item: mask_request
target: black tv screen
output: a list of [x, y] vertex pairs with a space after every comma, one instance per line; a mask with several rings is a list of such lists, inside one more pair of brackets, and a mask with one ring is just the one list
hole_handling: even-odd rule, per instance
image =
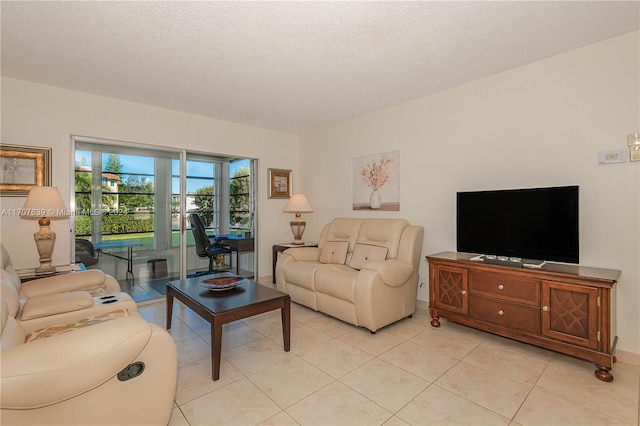
[[466, 192], [457, 192], [457, 251], [489, 255], [516, 257], [523, 259], [579, 263], [579, 186], [574, 186]]

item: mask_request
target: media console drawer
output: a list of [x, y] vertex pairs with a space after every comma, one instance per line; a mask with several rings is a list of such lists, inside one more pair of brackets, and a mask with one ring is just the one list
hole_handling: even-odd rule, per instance
[[540, 280], [510, 275], [506, 273], [491, 273], [475, 271], [470, 271], [468, 276], [469, 282], [469, 290], [473, 293], [481, 294], [486, 296], [509, 300], [531, 305], [536, 306], [540, 306]]
[[597, 368], [595, 374], [598, 379], [605, 381], [614, 380], [610, 371], [614, 361], [615, 335], [612, 331], [611, 312], [614, 286], [621, 271], [547, 262], [540, 268], [516, 268], [508, 266], [487, 264], [476, 260], [478, 255], [466, 253], [444, 252], [426, 257], [429, 267], [429, 306], [432, 327], [439, 327], [441, 318], [594, 362]]
[[469, 304], [469, 316], [478, 320], [487, 322], [501, 326], [536, 333], [540, 333], [541, 329], [541, 321], [539, 308], [502, 300], [494, 299], [481, 296], [470, 295]]

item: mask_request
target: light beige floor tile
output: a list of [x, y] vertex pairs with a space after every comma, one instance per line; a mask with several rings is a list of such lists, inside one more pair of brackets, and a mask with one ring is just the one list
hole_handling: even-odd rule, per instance
[[213, 382], [211, 368], [211, 358], [207, 357], [196, 362], [179, 367], [178, 371], [175, 401], [180, 405], [204, 395], [243, 378], [244, 376], [223, 357], [221, 361], [220, 376], [219, 380]]
[[180, 406], [185, 417], [190, 425], [254, 425], [262, 422], [280, 412], [280, 408], [249, 381], [245, 378]]
[[[290, 350], [295, 354], [299, 354], [322, 344], [332, 339], [332, 337], [318, 330], [313, 329], [307, 325], [301, 323], [297, 323], [297, 326], [291, 328], [290, 344]], [[283, 337], [281, 330], [275, 334], [267, 336], [276, 343], [281, 346], [283, 345]]]
[[611, 372], [614, 376], [614, 381], [616, 385], [621, 386], [633, 391], [640, 391], [640, 366], [635, 365], [621, 361], [617, 361], [613, 366]]
[[539, 348], [535, 351], [526, 347], [521, 344], [503, 339], [500, 341], [489, 339], [483, 342], [462, 359], [467, 363], [517, 381], [529, 386], [533, 386], [542, 373], [549, 361], [551, 354], [544, 351], [541, 354]]
[[392, 413], [396, 412], [414, 398], [428, 386], [429, 382], [379, 359], [374, 359], [344, 376], [339, 381]]
[[409, 426], [409, 423], [406, 422], [396, 416], [393, 416], [382, 425], [384, 426]]
[[285, 352], [282, 346], [277, 344], [268, 338], [263, 338], [223, 352], [223, 356], [244, 374], [249, 375], [282, 361], [293, 356], [293, 352]]
[[334, 382], [288, 408], [286, 412], [300, 424], [329, 425], [381, 425], [391, 417], [390, 413], [341, 383]]
[[488, 371], [479, 368], [461, 361], [454, 366], [435, 382], [435, 384], [510, 419], [512, 419], [529, 392], [531, 387]]
[[185, 315], [185, 318], [183, 319], [184, 323], [198, 335], [203, 334], [210, 333], [211, 327], [209, 322], [200, 317], [195, 314]]
[[261, 423], [259, 426], [295, 426], [300, 425], [295, 420], [284, 411], [281, 412], [270, 418]]
[[211, 348], [207, 343], [198, 336], [194, 336], [181, 341], [177, 344], [178, 362], [179, 367], [199, 360], [205, 358], [209, 358], [211, 354]]
[[[250, 342], [264, 338], [264, 336], [241, 322], [239, 321], [223, 325], [222, 342], [222, 351], [226, 351]], [[206, 333], [199, 336], [211, 346], [211, 334], [210, 331]]]
[[431, 385], [395, 415], [410, 424], [415, 425], [505, 425], [509, 424], [509, 419], [453, 393], [434, 385]]
[[355, 326], [329, 316], [323, 316], [306, 322], [307, 325], [328, 335], [334, 337], [338, 337], [354, 330]]
[[384, 331], [397, 337], [403, 340], [411, 338], [424, 331], [426, 327], [425, 327], [424, 323], [413, 319], [414, 318], [405, 318], [401, 320], [394, 323], [383, 328]]
[[168, 426], [190, 426], [188, 421], [186, 419], [178, 407], [177, 409], [177, 407], [172, 410], [172, 412]]
[[413, 337], [411, 340], [420, 344], [426, 344], [432, 350], [444, 353], [457, 359], [461, 359], [472, 351], [472, 350], [489, 337], [488, 333], [482, 333], [476, 330], [447, 322], [443, 322], [440, 327], [428, 327], [422, 332]]
[[[277, 310], [258, 315], [242, 320], [245, 324], [265, 336], [272, 335], [278, 333], [282, 333], [282, 322], [280, 310]], [[291, 320], [291, 328], [295, 327], [295, 320]]]
[[424, 343], [416, 343], [411, 340], [403, 343], [393, 348], [379, 357], [384, 360], [396, 366], [430, 382], [434, 381], [448, 370], [460, 360], [443, 353], [429, 350]]
[[607, 416], [607, 412], [600, 412], [577, 405], [555, 396], [548, 394], [536, 387], [528, 397], [518, 412], [514, 419], [516, 421], [522, 425], [527, 426], [539, 425], [541, 426], [554, 424], [568, 426], [573, 425], [577, 426], [588, 425], [622, 425], [624, 423]]
[[535, 386], [545, 392], [584, 407], [604, 413], [608, 416], [629, 424], [638, 424], [638, 391], [634, 391], [622, 386], [618, 386], [615, 381], [607, 383], [599, 380], [593, 374], [594, 368], [586, 369], [586, 365], [582, 364], [584, 368], [578, 367], [573, 362], [569, 368], [566, 364], [567, 359], [562, 362], [550, 362]]
[[[169, 332], [176, 342], [180, 342], [189, 338], [192, 338], [197, 336], [185, 323], [180, 320], [173, 319], [171, 329], [166, 331]], [[164, 328], [165, 328], [167, 324], [157, 324]]]
[[283, 408], [288, 407], [298, 401], [330, 383], [334, 380], [333, 378], [307, 362], [298, 357], [292, 357], [249, 376], [250, 380], [273, 401]]
[[301, 353], [300, 357], [335, 378], [339, 378], [374, 358], [373, 356], [338, 340], [334, 339], [305, 352]]
[[401, 343], [403, 340], [383, 330], [373, 334], [369, 330], [362, 328], [358, 328], [351, 332], [343, 335], [339, 337], [339, 340], [374, 356], [377, 356], [396, 346]]

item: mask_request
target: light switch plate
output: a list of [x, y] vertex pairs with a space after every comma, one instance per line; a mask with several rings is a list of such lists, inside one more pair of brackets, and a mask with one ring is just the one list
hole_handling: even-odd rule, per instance
[[604, 164], [623, 163], [627, 161], [628, 155], [627, 150], [610, 150], [608, 151], [602, 151], [598, 153], [598, 164]]

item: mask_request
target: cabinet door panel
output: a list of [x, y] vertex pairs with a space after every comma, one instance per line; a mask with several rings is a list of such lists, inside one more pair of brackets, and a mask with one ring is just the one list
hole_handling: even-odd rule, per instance
[[462, 268], [453, 267], [442, 265], [436, 265], [434, 273], [437, 285], [432, 286], [432, 291], [433, 303], [436, 308], [458, 313], [467, 314], [468, 310], [467, 279], [467, 270]]
[[598, 302], [599, 290], [595, 288], [543, 280], [542, 293], [542, 333], [555, 339], [592, 348], [598, 348], [599, 314]]

